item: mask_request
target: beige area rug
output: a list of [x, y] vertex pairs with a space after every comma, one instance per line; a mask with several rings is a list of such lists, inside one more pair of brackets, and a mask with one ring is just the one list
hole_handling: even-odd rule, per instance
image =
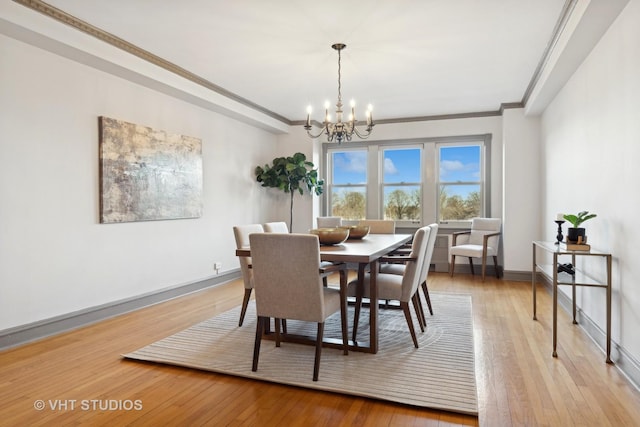
[[[255, 306], [252, 300], [243, 327], [237, 327], [240, 306], [124, 356], [130, 359], [162, 363], [296, 386], [390, 401], [409, 405], [474, 415], [478, 413], [477, 394], [475, 377], [471, 299], [470, 295], [431, 293], [434, 316], [427, 315], [428, 329], [422, 334], [416, 324], [420, 348], [414, 348], [402, 311], [395, 309], [379, 309], [380, 340], [378, 353], [374, 355], [352, 351], [345, 357], [339, 349], [323, 348], [318, 382], [312, 381], [314, 346], [283, 342], [279, 349], [273, 341], [263, 340], [257, 373], [251, 371], [255, 329]], [[288, 333], [304, 333], [315, 338], [316, 324], [288, 321]], [[339, 314], [326, 320], [325, 337], [341, 338]], [[368, 309], [364, 309], [360, 321], [359, 338], [368, 337]], [[349, 324], [353, 318], [350, 306]]]

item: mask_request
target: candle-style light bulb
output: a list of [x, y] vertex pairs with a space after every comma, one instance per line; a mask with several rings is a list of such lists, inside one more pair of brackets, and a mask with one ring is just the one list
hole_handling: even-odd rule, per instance
[[312, 112], [312, 106], [310, 105], [308, 105], [307, 110], [307, 115], [306, 126], [310, 127], [309, 126], [311, 125], [310, 116]]

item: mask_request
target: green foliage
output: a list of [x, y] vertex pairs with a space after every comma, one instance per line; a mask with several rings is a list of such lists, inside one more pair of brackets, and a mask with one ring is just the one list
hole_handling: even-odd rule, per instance
[[453, 220], [467, 220], [480, 215], [481, 209], [481, 201], [479, 192], [473, 192], [469, 193], [466, 200], [459, 196], [458, 195], [448, 196], [445, 189], [441, 189], [440, 196], [440, 218], [442, 221]]
[[418, 188], [410, 192], [404, 191], [406, 190], [397, 189], [388, 194], [385, 205], [385, 219], [404, 220], [420, 220], [420, 215], [421, 211], [420, 206], [420, 193]]
[[334, 193], [332, 196], [332, 215], [339, 216], [347, 220], [358, 220], [366, 218], [366, 199], [364, 194], [356, 191], [349, 191], [351, 192], [339, 193]]
[[597, 216], [596, 214], [591, 214], [587, 211], [581, 211], [576, 215], [572, 214], [568, 214], [564, 215], [564, 219], [571, 223], [574, 228], [579, 228], [582, 223]]
[[293, 197], [296, 191], [303, 196], [305, 187], [310, 194], [321, 195], [323, 192], [324, 180], [318, 178], [318, 172], [314, 167], [313, 163], [306, 160], [306, 156], [302, 153], [296, 153], [290, 157], [280, 157], [273, 159], [271, 167], [265, 163], [264, 167], [257, 166], [255, 169], [256, 180], [264, 187], [277, 188], [286, 193], [290, 193], [290, 217], [289, 230], [292, 230], [293, 202]]

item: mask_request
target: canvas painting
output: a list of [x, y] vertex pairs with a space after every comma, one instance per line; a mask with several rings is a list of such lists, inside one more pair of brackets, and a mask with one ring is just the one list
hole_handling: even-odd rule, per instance
[[202, 216], [202, 188], [203, 184], [202, 153], [201, 139], [172, 133], [106, 117], [99, 117], [100, 157], [100, 223], [112, 223], [191, 218], [196, 218]]

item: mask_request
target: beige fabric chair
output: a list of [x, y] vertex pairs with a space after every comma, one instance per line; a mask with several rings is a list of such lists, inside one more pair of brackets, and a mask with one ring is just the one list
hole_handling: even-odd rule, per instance
[[325, 217], [317, 217], [317, 227], [320, 228], [329, 228], [340, 227], [342, 224], [342, 218], [338, 216], [327, 216]]
[[267, 323], [271, 317], [276, 318], [276, 346], [280, 348], [280, 320], [285, 319], [313, 322], [317, 323], [316, 347], [313, 380], [317, 382], [321, 354], [325, 320], [335, 312], [341, 311], [343, 346], [344, 354], [348, 354], [347, 314], [346, 297], [346, 270], [341, 265], [341, 290], [324, 287], [319, 275], [320, 259], [319, 241], [316, 235], [302, 234], [263, 233], [250, 235], [250, 243], [252, 256], [256, 306], [258, 318], [252, 370], [257, 371], [261, 340]]
[[366, 225], [370, 227], [370, 234], [395, 234], [395, 220], [360, 220], [358, 225]]
[[[428, 290], [428, 274], [430, 269], [431, 261], [439, 228], [438, 224], [434, 223], [429, 225], [430, 230], [429, 237], [426, 248], [426, 254], [420, 276], [420, 286], [423, 291], [430, 315], [433, 315], [433, 311], [429, 293]], [[381, 273], [390, 274], [403, 275], [406, 268], [405, 264], [392, 263], [389, 263], [381, 265], [380, 270]], [[426, 326], [426, 320], [423, 315], [422, 320], [423, 325]], [[424, 314], [423, 310], [421, 309], [421, 314]]]
[[[239, 326], [242, 326], [249, 300], [251, 296], [252, 290], [254, 288], [251, 264], [252, 262], [251, 257], [239, 257], [239, 259], [245, 290], [241, 310], [239, 322]], [[251, 225], [235, 226], [233, 228], [237, 249], [245, 249], [250, 247], [249, 235], [252, 233], [260, 233], [264, 232], [262, 224], [249, 224]]]
[[[415, 297], [420, 281], [423, 266], [427, 251], [427, 245], [431, 231], [428, 225], [417, 230], [413, 239], [412, 249], [409, 255], [403, 257], [399, 256], [384, 258], [380, 260], [397, 262], [403, 258], [406, 263], [403, 275], [378, 273], [376, 280], [379, 300], [395, 300], [399, 301], [405, 317], [415, 348], [419, 347], [408, 302], [412, 302], [417, 314], [419, 309]], [[368, 273], [363, 276], [363, 281], [354, 280], [349, 283], [348, 295], [356, 297], [353, 332], [353, 340], [356, 341], [357, 330], [363, 297], [368, 299], [370, 274]], [[421, 327], [423, 322], [419, 322]]]
[[289, 233], [288, 225], [284, 222], [268, 222], [270, 223], [265, 223], [263, 226], [265, 232], [270, 233]]
[[[264, 231], [268, 233], [289, 233], [288, 225], [284, 222], [271, 222], [263, 224]], [[327, 262], [321, 262], [321, 268], [324, 268], [326, 270], [322, 277], [323, 277], [323, 282], [325, 286], [328, 286], [328, 278], [333, 272], [331, 267], [335, 263]]]
[[455, 256], [465, 256], [469, 258], [469, 262], [472, 274], [474, 274], [473, 262], [473, 258], [482, 258], [482, 280], [485, 280], [486, 265], [488, 256], [493, 257], [495, 269], [496, 277], [499, 278], [499, 270], [497, 257], [500, 237], [501, 219], [497, 218], [473, 218], [472, 223], [471, 230], [453, 233], [453, 239], [451, 248], [449, 249], [450, 263], [450, 272], [452, 277], [455, 269]]

